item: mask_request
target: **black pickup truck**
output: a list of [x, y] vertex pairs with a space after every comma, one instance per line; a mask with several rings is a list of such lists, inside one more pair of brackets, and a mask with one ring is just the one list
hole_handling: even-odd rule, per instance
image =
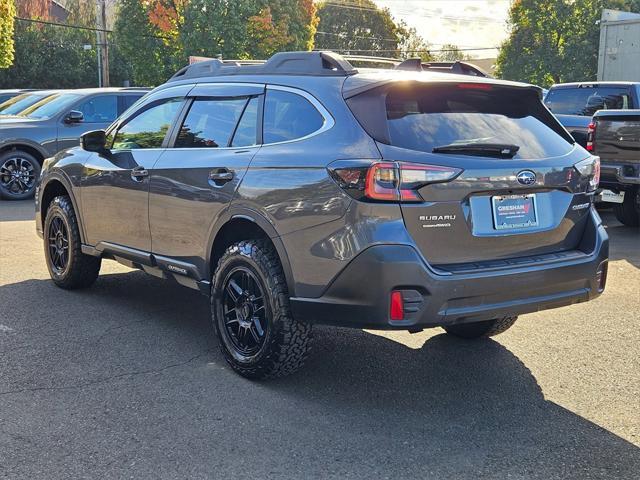
[[635, 227], [640, 226], [640, 109], [634, 110], [599, 110], [594, 115], [588, 129], [586, 149], [601, 158], [601, 176], [600, 185], [602, 189], [599, 197], [601, 201], [614, 203], [614, 211], [619, 221], [628, 226]]

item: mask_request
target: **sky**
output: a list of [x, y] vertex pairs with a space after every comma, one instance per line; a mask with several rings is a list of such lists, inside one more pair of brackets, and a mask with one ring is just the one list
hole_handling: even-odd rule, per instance
[[[447, 43], [455, 44], [462, 48], [474, 48], [495, 47], [505, 40], [508, 34], [506, 23], [510, 0], [374, 0], [379, 7], [388, 7], [394, 17], [397, 21], [404, 20], [409, 26], [414, 27], [421, 36], [436, 49]], [[497, 50], [468, 51], [474, 58], [490, 58], [497, 56]]]

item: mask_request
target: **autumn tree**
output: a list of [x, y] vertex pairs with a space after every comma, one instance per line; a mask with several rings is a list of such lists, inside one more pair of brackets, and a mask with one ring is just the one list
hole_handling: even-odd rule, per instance
[[126, 60], [124, 76], [131, 84], [145, 86], [154, 86], [164, 82], [182, 66], [186, 63], [181, 54], [180, 48], [177, 42], [178, 36], [176, 29], [177, 19], [171, 20], [162, 17], [161, 10], [157, 8], [157, 4], [135, 0], [121, 0], [115, 25], [113, 38], [115, 45], [116, 59]]
[[[94, 48], [85, 49], [85, 45], [93, 46], [95, 42], [95, 32], [87, 30], [50, 25], [35, 22], [15, 21], [15, 56], [13, 65], [9, 68], [0, 71], [0, 88], [68, 88], [94, 86], [97, 82], [96, 53]], [[95, 25], [95, 3], [91, 9], [86, 0], [67, 0], [66, 5], [69, 12], [68, 23], [76, 25]], [[42, 5], [35, 0], [20, 2], [19, 9], [21, 14], [36, 20], [50, 20], [48, 9], [41, 9]]]
[[319, 5], [318, 12], [319, 22], [315, 38], [315, 48], [335, 50], [341, 52], [355, 54], [387, 56], [398, 56], [401, 52], [402, 36], [404, 32], [394, 21], [388, 9], [378, 8], [372, 0], [352, 0], [347, 3], [326, 2]]
[[594, 80], [596, 76], [599, 44], [599, 20], [603, 8], [640, 12], [640, 0], [516, 0], [512, 3], [509, 13], [510, 36], [501, 47], [497, 62], [497, 75], [503, 78], [533, 83], [543, 86], [561, 82]]
[[14, 18], [16, 14], [14, 0], [0, 0], [0, 68], [7, 68], [12, 65], [14, 57]]

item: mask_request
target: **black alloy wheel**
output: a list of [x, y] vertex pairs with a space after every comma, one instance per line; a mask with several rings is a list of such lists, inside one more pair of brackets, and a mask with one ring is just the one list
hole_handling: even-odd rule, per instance
[[0, 160], [0, 190], [5, 198], [14, 198], [19, 199], [26, 198], [33, 193], [39, 172], [39, 166], [36, 161], [32, 156], [19, 151], [14, 151], [9, 155]]
[[264, 345], [269, 323], [265, 306], [265, 299], [264, 292], [258, 279], [248, 268], [240, 266], [230, 271], [224, 281], [224, 287], [222, 298], [224, 321], [224, 333], [239, 355], [246, 357], [254, 356], [261, 350]]
[[59, 275], [63, 275], [69, 264], [69, 233], [64, 220], [60, 215], [51, 216], [48, 232], [48, 240], [49, 258], [51, 263], [51, 267], [54, 272]]

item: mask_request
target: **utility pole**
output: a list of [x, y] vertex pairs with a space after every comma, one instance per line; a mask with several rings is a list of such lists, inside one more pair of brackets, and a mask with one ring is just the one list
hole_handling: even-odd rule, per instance
[[96, 28], [98, 68], [98, 85], [101, 87], [106, 87], [110, 86], [109, 77], [109, 66], [108, 43], [108, 39], [106, 29], [106, 0], [97, 0], [96, 23]]

